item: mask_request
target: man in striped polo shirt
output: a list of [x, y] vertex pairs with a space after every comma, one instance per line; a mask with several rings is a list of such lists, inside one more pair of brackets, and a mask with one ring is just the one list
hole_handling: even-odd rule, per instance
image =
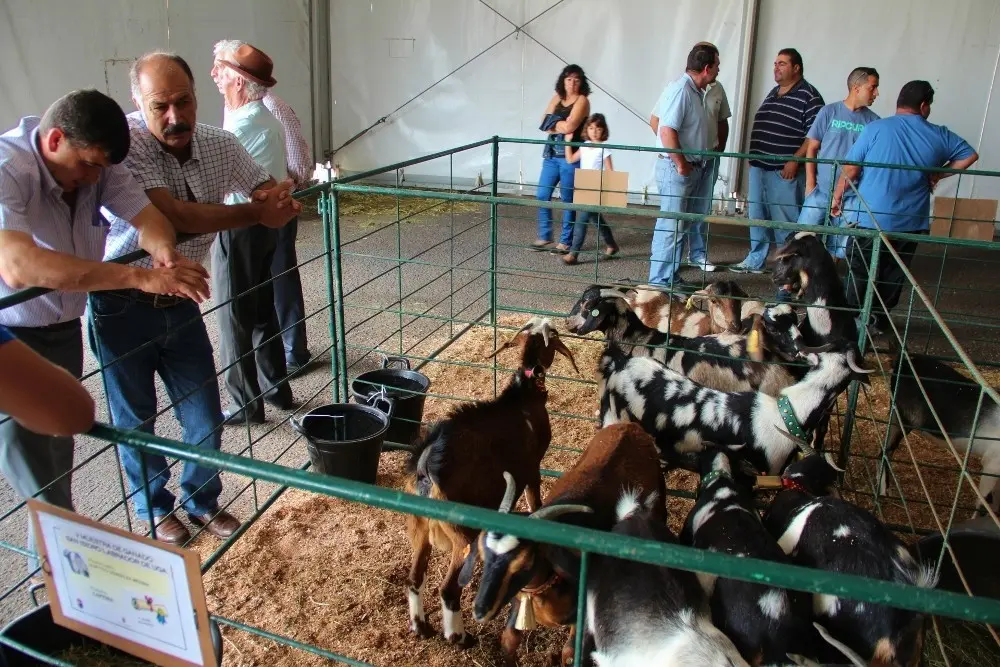
[[[799, 163], [789, 158], [806, 156], [805, 138], [818, 112], [824, 105], [824, 100], [817, 90], [803, 78], [802, 56], [794, 48], [780, 50], [774, 63], [774, 78], [777, 85], [768, 94], [756, 113], [751, 133], [750, 154], [762, 156], [750, 159], [749, 182], [749, 214], [751, 219], [790, 222], [797, 222], [804, 196], [805, 174]], [[772, 240], [781, 246], [789, 235], [790, 231], [751, 226], [750, 231], [750, 252], [743, 261], [730, 267], [731, 271], [742, 273], [762, 273]]]

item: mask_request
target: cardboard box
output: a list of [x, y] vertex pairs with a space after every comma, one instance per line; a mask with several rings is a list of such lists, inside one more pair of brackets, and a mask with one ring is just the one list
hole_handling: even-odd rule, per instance
[[609, 171], [582, 169], [576, 169], [574, 179], [573, 204], [598, 205], [626, 208], [627, 204], [628, 173], [619, 171]]
[[930, 229], [930, 235], [975, 240], [992, 241], [994, 237], [995, 222], [998, 200], [943, 197], [935, 197]]

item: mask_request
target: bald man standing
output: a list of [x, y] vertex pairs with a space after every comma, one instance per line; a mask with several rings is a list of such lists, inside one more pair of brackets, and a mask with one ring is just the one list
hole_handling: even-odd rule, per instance
[[[197, 103], [191, 69], [179, 55], [155, 51], [138, 58], [130, 72], [132, 98], [138, 110], [128, 116], [132, 146], [124, 163], [153, 203], [179, 231], [200, 235], [178, 244], [178, 252], [204, 263], [217, 232], [257, 224], [278, 229], [296, 216], [301, 206], [289, 198], [291, 180], [276, 184], [229, 132], [196, 122]], [[182, 297], [147, 297], [132, 290], [117, 290], [91, 294], [91, 344], [102, 365], [114, 425], [153, 433], [157, 407], [154, 374], [161, 375], [187, 443], [217, 450], [221, 445], [220, 425], [223, 419], [212, 348], [200, 310], [195, 302]], [[164, 456], [144, 455], [125, 445], [120, 451], [137, 512], [143, 520], [152, 515], [158, 539], [180, 545], [191, 536], [175, 513], [175, 496], [165, 488], [170, 475]], [[180, 478], [181, 502], [193, 524], [220, 538], [229, 538], [241, 523], [218, 505], [223, 485], [216, 470], [188, 462]], [[112, 217], [105, 258], [112, 259], [136, 249], [139, 235], [120, 218]], [[222, 203], [230, 192], [245, 196], [249, 202], [228, 206]], [[149, 481], [149, 504], [143, 485]]]

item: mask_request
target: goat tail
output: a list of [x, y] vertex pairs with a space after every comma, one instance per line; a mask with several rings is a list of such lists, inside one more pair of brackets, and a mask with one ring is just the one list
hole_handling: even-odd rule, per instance
[[655, 490], [648, 494], [645, 500], [641, 502], [642, 491], [641, 487], [627, 488], [626, 486], [622, 491], [616, 506], [616, 515], [617, 521], [622, 521], [641, 510], [652, 511], [659, 496], [659, 492]]

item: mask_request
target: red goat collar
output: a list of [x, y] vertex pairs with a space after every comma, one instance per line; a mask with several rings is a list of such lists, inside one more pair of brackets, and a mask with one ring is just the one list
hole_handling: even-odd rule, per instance
[[802, 493], [809, 494], [809, 492], [797, 481], [791, 478], [783, 477], [782, 480], [782, 487], [785, 489], [798, 491]]
[[558, 571], [554, 570], [551, 576], [540, 585], [532, 587], [526, 585], [521, 591], [531, 596], [540, 595], [556, 585], [562, 578]]

